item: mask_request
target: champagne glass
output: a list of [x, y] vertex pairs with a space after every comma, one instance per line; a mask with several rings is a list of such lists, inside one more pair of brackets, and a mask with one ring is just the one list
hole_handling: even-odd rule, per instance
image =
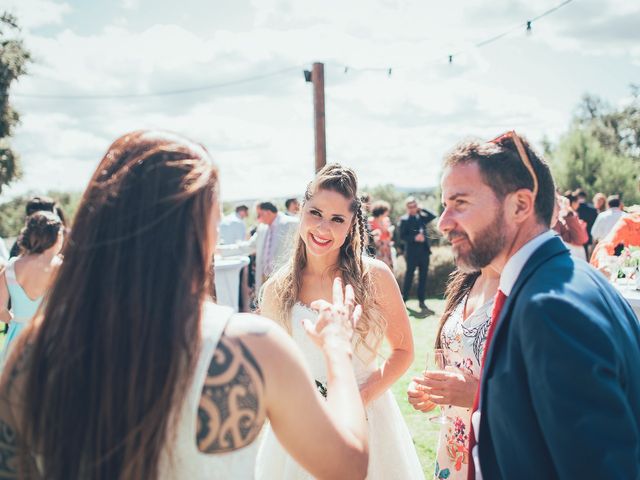
[[[448, 364], [447, 357], [446, 353], [444, 349], [435, 349], [433, 356], [434, 363], [438, 370], [444, 370]], [[446, 406], [442, 405], [438, 407], [440, 411], [439, 415], [429, 418], [430, 422], [436, 423], [442, 425], [448, 424], [452, 419], [445, 414], [445, 407]], [[428, 353], [427, 356], [427, 370], [433, 369], [430, 364]]]

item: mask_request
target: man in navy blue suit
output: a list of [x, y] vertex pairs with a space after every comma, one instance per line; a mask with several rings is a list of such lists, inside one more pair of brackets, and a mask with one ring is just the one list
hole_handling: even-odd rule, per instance
[[574, 479], [600, 478], [640, 479], [640, 325], [631, 308], [601, 274], [584, 262], [572, 258], [561, 240], [549, 231], [555, 204], [553, 180], [548, 165], [513, 131], [490, 142], [467, 142], [458, 146], [445, 160], [442, 182], [443, 211], [439, 225], [451, 242], [459, 268], [471, 270], [489, 266], [501, 274], [499, 290], [488, 336], [479, 396], [479, 405], [472, 417], [476, 444], [470, 446], [475, 467], [470, 466], [470, 478], [501, 479]]

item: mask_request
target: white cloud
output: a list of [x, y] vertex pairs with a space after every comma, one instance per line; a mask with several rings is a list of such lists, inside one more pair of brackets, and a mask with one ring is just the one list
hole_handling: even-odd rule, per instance
[[[27, 31], [24, 38], [38, 61], [31, 68], [32, 75], [21, 80], [11, 93], [102, 94], [149, 93], [233, 81], [300, 64], [300, 70], [258, 81], [184, 95], [103, 100], [44, 100], [16, 96], [14, 101], [24, 120], [14, 142], [25, 163], [24, 181], [9, 190], [63, 188], [82, 189], [108, 144], [117, 136], [137, 128], [159, 128], [177, 131], [204, 143], [220, 164], [225, 198], [234, 199], [300, 194], [313, 173], [312, 90], [302, 77], [302, 67], [315, 60], [325, 61], [328, 158], [357, 168], [363, 184], [392, 183], [410, 186], [436, 185], [441, 156], [467, 134], [487, 138], [514, 127], [536, 143], [546, 134], [555, 139], [566, 127], [572, 109], [582, 92], [593, 88], [606, 72], [576, 81], [564, 52], [576, 52], [576, 58], [589, 58], [596, 65], [592, 46], [607, 52], [625, 48], [626, 39], [597, 22], [614, 22], [622, 14], [634, 15], [637, 10], [612, 0], [599, 10], [592, 0], [574, 3], [535, 24], [531, 37], [517, 32], [483, 49], [472, 45], [557, 4], [557, 0], [545, 0], [531, 4], [523, 1], [499, 0], [488, 7], [466, 0], [457, 9], [448, 4], [408, 0], [302, 2], [277, 0], [254, 0], [252, 10], [245, 11], [247, 28], [199, 30], [175, 23], [190, 6], [177, 4], [173, 15], [167, 14], [165, 23], [146, 23], [137, 0], [121, 0], [120, 7], [128, 9], [125, 21], [121, 9], [100, 28], [82, 34], [64, 23], [69, 5], [31, 0], [23, 18], [30, 25], [59, 23], [62, 27], [47, 35]], [[590, 35], [599, 28], [608, 34], [602, 41], [593, 42]], [[36, 4], [46, 4], [51, 11], [45, 16], [34, 10]], [[461, 52], [450, 66], [446, 60], [450, 52]], [[640, 46], [633, 46], [633, 56], [640, 64]], [[346, 75], [338, 64], [353, 67]], [[390, 78], [383, 68], [394, 67]], [[372, 66], [383, 70], [357, 71]]]
[[33, 29], [48, 25], [56, 24], [61, 24], [66, 14], [70, 13], [72, 9], [68, 3], [62, 3], [49, 0], [5, 0], [3, 10], [8, 11], [16, 15], [19, 21], [19, 25], [26, 29]]
[[135, 10], [139, 8], [140, 4], [140, 0], [121, 0], [121, 6], [126, 10]]

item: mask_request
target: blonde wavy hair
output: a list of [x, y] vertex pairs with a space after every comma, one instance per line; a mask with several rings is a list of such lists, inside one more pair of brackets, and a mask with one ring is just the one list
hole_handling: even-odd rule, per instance
[[[356, 328], [356, 345], [362, 345], [375, 355], [384, 336], [386, 321], [380, 312], [372, 274], [363, 260], [367, 237], [367, 220], [362, 209], [362, 201], [358, 196], [357, 176], [352, 169], [336, 164], [328, 164], [318, 172], [313, 181], [308, 184], [303, 200], [302, 207], [320, 190], [332, 191], [340, 194], [350, 201], [350, 211], [354, 213], [351, 228], [340, 250], [337, 263], [329, 272], [334, 275], [340, 275], [345, 285], [350, 284], [354, 289], [356, 303], [362, 306], [363, 314]], [[307, 264], [307, 256], [306, 247], [299, 234], [294, 241], [293, 254], [289, 262], [279, 269], [269, 282], [271, 286], [270, 291], [275, 295], [276, 316], [275, 320], [291, 334], [290, 312], [297, 302], [302, 286], [302, 273]]]

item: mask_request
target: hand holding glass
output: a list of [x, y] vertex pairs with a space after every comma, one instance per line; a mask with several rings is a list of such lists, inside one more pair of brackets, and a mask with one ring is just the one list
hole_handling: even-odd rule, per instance
[[[434, 363], [438, 370], [444, 370], [448, 364], [446, 354], [444, 349], [435, 349], [433, 356]], [[445, 406], [440, 404], [440, 414], [437, 416], [431, 417], [428, 419], [432, 422], [443, 425], [449, 423], [452, 419], [446, 415], [444, 410]], [[429, 353], [427, 356], [427, 364], [426, 366], [427, 370], [433, 369], [430, 363]]]

